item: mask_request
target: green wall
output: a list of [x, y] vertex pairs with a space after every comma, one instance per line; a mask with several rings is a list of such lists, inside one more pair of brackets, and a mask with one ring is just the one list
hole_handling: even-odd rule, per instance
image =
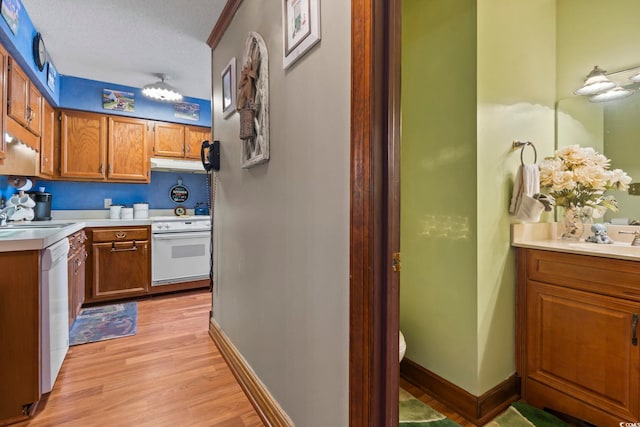
[[[515, 372], [515, 261], [510, 244], [510, 217], [508, 213], [512, 182], [520, 159], [511, 149], [511, 140], [518, 139], [535, 141], [539, 158], [552, 153], [554, 145], [555, 57], [555, 0], [518, 1], [506, 0], [404, 0], [403, 4], [402, 75], [401, 210], [401, 244], [402, 258], [400, 323], [407, 342], [406, 357], [475, 395], [479, 395], [503, 381]], [[536, 28], [535, 38], [527, 29]]]
[[476, 378], [476, 257], [477, 253], [476, 214], [476, 10], [475, 0], [403, 0], [402, 71], [401, 213], [401, 249], [403, 260], [401, 279], [401, 328], [408, 344], [406, 357], [465, 388], [475, 388], [471, 379]]

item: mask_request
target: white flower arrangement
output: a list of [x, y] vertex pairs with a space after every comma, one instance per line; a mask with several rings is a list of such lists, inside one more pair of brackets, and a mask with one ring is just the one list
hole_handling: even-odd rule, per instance
[[555, 198], [557, 206], [568, 208], [580, 208], [589, 207], [593, 208], [593, 217], [602, 216], [607, 209], [618, 211], [617, 200], [611, 195], [604, 195], [605, 190], [613, 190], [626, 191], [632, 179], [621, 169], [610, 169], [610, 159], [589, 147], [581, 147], [577, 145], [572, 145], [555, 151], [554, 156], [546, 158], [539, 164], [541, 189], [545, 189], [547, 193]]

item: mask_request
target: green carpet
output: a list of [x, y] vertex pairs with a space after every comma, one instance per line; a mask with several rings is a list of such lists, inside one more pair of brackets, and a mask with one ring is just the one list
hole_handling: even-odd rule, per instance
[[[460, 426], [459, 424], [449, 419], [435, 410], [414, 397], [409, 393], [401, 388], [399, 395], [399, 403], [400, 427], [451, 427]], [[510, 407], [485, 426], [486, 427], [567, 427], [570, 426], [556, 417], [540, 409], [533, 407], [521, 402], [514, 402]]]
[[399, 401], [400, 427], [459, 427], [459, 425], [422, 402], [403, 389], [401, 387], [399, 394]]
[[570, 426], [556, 417], [540, 409], [533, 407], [521, 402], [514, 402], [510, 407], [491, 422], [485, 426], [490, 427], [528, 427], [532, 426], [541, 427], [566, 427]]

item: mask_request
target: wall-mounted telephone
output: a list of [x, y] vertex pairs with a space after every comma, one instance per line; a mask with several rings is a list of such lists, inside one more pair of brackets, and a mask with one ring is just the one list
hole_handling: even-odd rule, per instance
[[201, 151], [201, 160], [203, 164], [204, 169], [208, 172], [212, 170], [215, 171], [220, 171], [220, 141], [216, 140], [211, 143], [206, 140], [202, 142]]

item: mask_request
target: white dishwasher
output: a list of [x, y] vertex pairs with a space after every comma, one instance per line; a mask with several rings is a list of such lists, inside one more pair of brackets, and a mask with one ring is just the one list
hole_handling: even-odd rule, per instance
[[68, 276], [67, 259], [70, 245], [66, 238], [42, 250], [41, 263], [40, 299], [41, 308], [40, 313], [41, 361], [40, 389], [42, 394], [49, 393], [52, 389], [65, 357], [68, 349], [69, 337], [68, 310]]

